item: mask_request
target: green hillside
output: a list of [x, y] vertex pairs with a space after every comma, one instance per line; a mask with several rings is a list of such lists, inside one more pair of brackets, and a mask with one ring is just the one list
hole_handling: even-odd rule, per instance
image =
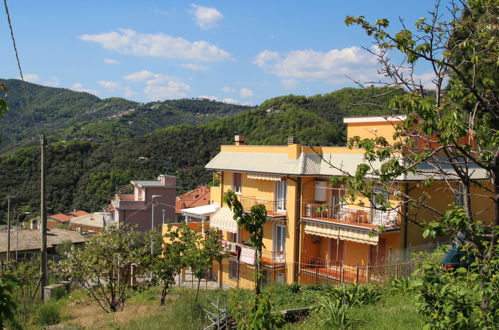
[[[198, 125], [179, 125], [157, 130], [153, 133], [125, 140], [105, 143], [71, 140], [64, 142], [53, 142], [49, 147], [47, 161], [48, 165], [47, 176], [48, 205], [50, 213], [79, 208], [89, 211], [101, 210], [116, 192], [125, 191], [130, 180], [150, 179], [161, 172], [176, 175], [180, 193], [211, 180], [211, 174], [203, 167], [219, 150], [219, 145], [232, 143], [233, 136], [237, 134], [245, 135], [248, 144], [285, 144], [288, 136], [295, 136], [304, 144], [336, 145], [344, 143], [344, 130], [341, 119], [345, 116], [382, 114], [387, 112], [380, 104], [387, 104], [388, 96], [377, 100], [378, 104], [361, 107], [344, 99], [360, 100], [369, 95], [384, 92], [379, 89], [362, 90], [347, 89], [329, 94], [310, 97], [288, 96], [267, 100], [257, 109]], [[35, 147], [24, 148], [0, 158], [0, 181], [4, 183], [0, 189], [0, 198], [8, 194], [17, 195], [14, 202], [17, 207], [23, 205], [35, 212], [38, 208], [38, 172], [39, 152]], [[203, 113], [202, 107], [195, 113]], [[5, 211], [5, 205], [0, 204], [1, 209]]]
[[161, 102], [154, 102], [143, 104], [119, 98], [101, 99], [93, 95], [82, 92], [77, 92], [67, 89], [48, 87], [25, 82], [26, 90], [25, 94], [20, 80], [0, 80], [0, 84], [5, 84], [7, 88], [7, 94], [5, 100], [10, 110], [0, 122], [0, 152], [5, 152], [27, 144], [34, 143], [33, 139], [37, 134], [37, 130], [55, 140], [60, 140], [85, 139], [98, 142], [118, 141], [149, 133], [159, 128], [163, 128], [171, 125], [204, 123], [216, 119], [236, 114], [252, 108], [245, 106], [229, 104], [202, 99], [169, 100]]

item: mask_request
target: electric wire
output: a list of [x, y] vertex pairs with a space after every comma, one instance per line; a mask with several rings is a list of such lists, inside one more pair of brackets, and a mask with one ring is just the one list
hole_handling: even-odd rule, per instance
[[13, 28], [9, 10], [7, 0], [4, 0], [4, 5], [8, 23], [10, 32], [11, 39], [12, 41], [15, 54], [18, 68], [21, 80], [21, 88], [22, 88], [25, 100], [26, 109], [30, 116], [34, 127], [36, 131], [39, 136], [41, 135], [37, 125], [34, 119], [34, 115], [32, 110], [31, 110], [29, 98], [26, 87], [22, 68], [19, 53], [16, 42]]

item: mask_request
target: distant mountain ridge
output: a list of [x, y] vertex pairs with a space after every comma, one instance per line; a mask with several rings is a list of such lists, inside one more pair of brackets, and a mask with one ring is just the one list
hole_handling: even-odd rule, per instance
[[[211, 181], [211, 173], [204, 169], [205, 164], [218, 153], [221, 144], [231, 144], [235, 134], [245, 135], [247, 144], [285, 144], [288, 136], [294, 136], [304, 145], [340, 145], [345, 143], [343, 118], [349, 116], [381, 115], [388, 114], [390, 110], [386, 107], [389, 99], [402, 91], [373, 88], [363, 89], [347, 88], [327, 94], [309, 97], [292, 95], [276, 97], [264, 102], [257, 108], [200, 124], [184, 124], [158, 128], [151, 133], [129, 138], [115, 138], [99, 143], [85, 139], [73, 138], [63, 141], [57, 136], [51, 137], [47, 155], [47, 204], [50, 212], [55, 213], [76, 208], [91, 211], [101, 210], [114, 194], [125, 189], [130, 180], [145, 180], [153, 178], [160, 173], [168, 173], [177, 176], [178, 194]], [[0, 157], [0, 211], [0, 220], [5, 214], [6, 206], [4, 196], [9, 195], [17, 196], [12, 205], [16, 207], [22, 206], [36, 213], [39, 204], [38, 197], [39, 147], [26, 147]], [[120, 129], [127, 126], [121, 122], [133, 121], [156, 127], [153, 122], [160, 119], [156, 107], [166, 107], [165, 111], [177, 111], [203, 117], [207, 113], [220, 110], [219, 105], [210, 101], [190, 103], [187, 99], [143, 105], [142, 115], [135, 117], [137, 111], [122, 110], [108, 113], [108, 115], [119, 117], [118, 121], [124, 125], [113, 126]], [[73, 132], [82, 136], [100, 122], [90, 122]], [[104, 129], [96, 127], [97, 133]], [[214, 109], [204, 108], [213, 105]], [[200, 106], [194, 109], [193, 104]]]
[[32, 140], [36, 129], [42, 133], [59, 140], [78, 139], [85, 139], [102, 142], [108, 142], [127, 139], [132, 137], [144, 135], [157, 129], [180, 124], [200, 124], [216, 119], [234, 115], [253, 107], [231, 104], [202, 99], [169, 100], [160, 102], [140, 103], [116, 97], [103, 99], [91, 94], [62, 88], [49, 87], [25, 82], [29, 103], [25, 97], [20, 80], [13, 79], [7, 80], [0, 79], [0, 83], [6, 84], [7, 92], [5, 99], [10, 110], [0, 122], [0, 152], [11, 150], [17, 146], [29, 144]]

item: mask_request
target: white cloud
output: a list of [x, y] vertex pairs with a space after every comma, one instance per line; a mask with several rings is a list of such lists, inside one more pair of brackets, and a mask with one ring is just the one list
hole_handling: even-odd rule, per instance
[[231, 104], [240, 104], [239, 100], [231, 98], [225, 98], [220, 101], [226, 103]]
[[112, 59], [104, 59], [104, 61], [103, 59], [104, 63], [109, 64], [119, 64], [119, 61]]
[[191, 60], [210, 62], [227, 60], [232, 59], [230, 53], [211, 44], [205, 41], [197, 41], [191, 42], [180, 37], [173, 37], [162, 33], [154, 34], [150, 34], [138, 33], [131, 29], [119, 29], [118, 31], [96, 34], [85, 34], [78, 37], [84, 41], [96, 42], [106, 49], [129, 55], [144, 56], [162, 57], [174, 59]]
[[212, 96], [202, 95], [197, 97], [200, 99], [205, 99], [213, 101], [218, 101], [218, 98], [216, 96]]
[[233, 93], [235, 93], [236, 89], [232, 87], [228, 86], [223, 86], [225, 87], [221, 88], [221, 91], [228, 94]]
[[134, 97], [137, 93], [133, 91], [130, 87], [125, 87], [124, 90], [124, 97], [126, 98], [130, 98]]
[[251, 89], [247, 88], [241, 88], [239, 92], [240, 96], [240, 97], [244, 98], [248, 98], [254, 96], [254, 92]]
[[148, 79], [154, 77], [155, 74], [149, 71], [145, 70], [137, 72], [133, 73], [132, 73], [124, 77], [125, 80], [134, 81], [140, 81]]
[[281, 80], [281, 84], [285, 87], [289, 89], [293, 89], [297, 87], [298, 83], [299, 82], [295, 79], [291, 78], [289, 79], [283, 79]]
[[215, 8], [206, 7], [198, 5], [190, 4], [193, 9], [192, 13], [193, 13], [196, 24], [201, 28], [206, 30], [215, 27], [218, 21], [222, 20], [224, 16]]
[[185, 97], [187, 92], [190, 91], [190, 86], [180, 81], [176, 81], [170, 80], [166, 84], [158, 85], [148, 85], [144, 88], [144, 92], [150, 100], [160, 100], [177, 98], [181, 98]]
[[58, 87], [60, 82], [59, 78], [55, 76], [50, 76], [49, 79], [41, 83], [44, 85], [52, 87]]
[[103, 87], [110, 90], [117, 90], [121, 89], [121, 85], [120, 84], [116, 82], [108, 81], [101, 80], [101, 81], [96, 82]]
[[124, 79], [129, 81], [146, 83], [143, 92], [151, 100], [160, 100], [185, 97], [190, 90], [190, 86], [176, 78], [168, 75], [154, 73], [146, 70], [136, 72], [125, 76]]
[[24, 77], [24, 80], [29, 82], [34, 83], [40, 80], [39, 76], [36, 74], [26, 74], [22, 77]]
[[200, 65], [189, 63], [183, 63], [185, 64], [181, 64], [181, 66], [190, 70], [195, 71], [206, 71], [210, 69], [208, 66]]
[[165, 10], [159, 9], [154, 9], [153, 11], [154, 13], [166, 16], [169, 16], [170, 14], [171, 13]]
[[322, 52], [313, 50], [295, 50], [288, 53], [284, 56], [276, 52], [266, 50], [261, 52], [255, 57], [253, 62], [265, 71], [284, 79], [297, 79], [322, 80], [332, 83], [343, 83], [350, 80], [347, 77], [361, 81], [366, 81], [380, 78], [377, 72], [377, 63], [375, 57], [359, 47], [354, 47], [339, 49], [332, 49], [326, 52]]
[[76, 91], [89, 93], [94, 95], [98, 95], [98, 91], [97, 91], [93, 89], [85, 89], [82, 83], [78, 82], [74, 82], [71, 88], [72, 89]]
[[267, 65], [267, 63], [275, 59], [279, 58], [279, 54], [278, 53], [274, 51], [265, 50], [257, 54], [257, 55], [254, 60], [254, 63], [261, 67], [263, 67]]

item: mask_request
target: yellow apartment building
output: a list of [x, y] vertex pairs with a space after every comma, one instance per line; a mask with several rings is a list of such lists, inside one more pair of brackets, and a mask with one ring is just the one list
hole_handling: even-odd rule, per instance
[[[330, 178], [334, 176], [353, 175], [358, 165], [365, 162], [363, 150], [344, 147], [315, 147], [303, 146], [290, 137], [286, 146], [245, 145], [243, 136], [235, 136], [235, 145], [222, 145], [220, 152], [205, 166], [221, 184], [211, 188], [211, 202], [220, 208], [210, 217], [210, 227], [219, 229], [223, 235], [223, 245], [231, 257], [221, 265], [215, 265], [214, 271], [220, 283], [234, 287], [251, 288], [255, 285], [252, 269], [254, 262], [254, 251], [246, 244], [249, 234], [237, 226], [232, 213], [223, 202], [224, 193], [232, 189], [237, 195], [245, 210], [256, 204], [264, 204], [267, 210], [267, 221], [264, 227], [264, 240], [265, 248], [263, 253], [264, 273], [269, 281], [286, 283], [299, 282], [307, 283], [307, 275], [320, 275], [326, 279], [338, 281], [367, 281], [373, 266], [384, 264], [398, 258], [398, 252], [407, 248], [425, 243], [421, 234], [421, 227], [407, 220], [411, 217], [424, 221], [431, 220], [432, 214], [423, 210], [414, 211], [403, 206], [387, 211], [379, 211], [367, 200], [359, 199], [363, 203], [347, 204], [342, 197], [347, 189], [341, 184], [332, 184]], [[421, 194], [425, 189], [432, 198], [428, 202], [433, 207], [444, 210], [456, 201], [456, 197], [445, 182], [437, 182], [428, 187], [420, 184], [425, 177], [423, 168], [418, 174], [402, 176], [393, 181], [394, 186], [408, 194]], [[403, 117], [361, 117], [344, 119], [347, 129], [347, 138], [358, 136], [362, 138], [379, 135], [392, 139], [395, 125], [404, 119]], [[475, 203], [478, 212], [492, 213], [493, 209], [488, 204], [488, 198], [483, 197], [483, 201]], [[394, 208], [400, 203], [396, 196], [386, 194], [386, 198]], [[477, 169], [475, 176], [484, 175]]]

